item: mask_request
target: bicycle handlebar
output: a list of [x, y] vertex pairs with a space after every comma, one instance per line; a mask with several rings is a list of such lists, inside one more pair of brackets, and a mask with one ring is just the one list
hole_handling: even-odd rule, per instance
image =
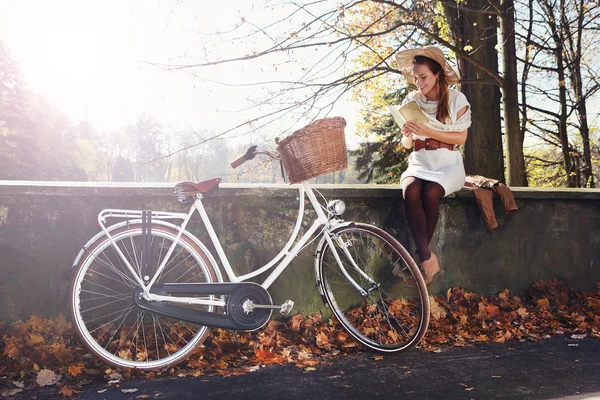
[[254, 145], [250, 147], [249, 147], [244, 155], [243, 155], [239, 157], [231, 163], [232, 168], [236, 168], [243, 164], [245, 162], [255, 157], [255, 152], [257, 147], [258, 146]]
[[238, 167], [246, 161], [245, 154], [244, 154], [232, 162], [231, 163], [231, 167], [235, 169], [236, 168]]
[[253, 145], [247, 149], [246, 153], [235, 160], [231, 163], [232, 168], [237, 168], [245, 162], [254, 158], [256, 155], [261, 154], [267, 155], [273, 159], [280, 160], [281, 159], [277, 155], [267, 151], [256, 151], [257, 146]]

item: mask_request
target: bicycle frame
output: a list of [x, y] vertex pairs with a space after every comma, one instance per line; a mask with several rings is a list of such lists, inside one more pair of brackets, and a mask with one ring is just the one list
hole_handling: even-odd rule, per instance
[[[338, 245], [343, 251], [353, 267], [370, 283], [375, 284], [356, 264], [349, 252], [348, 247], [343, 241], [332, 234], [330, 220], [323, 210], [308, 182], [302, 182], [299, 186], [299, 192], [300, 206], [295, 227], [290, 238], [282, 250], [268, 263], [262, 267], [245, 275], [237, 276], [233, 270], [214, 229], [202, 202], [202, 195], [198, 195], [188, 213], [152, 212], [152, 218], [161, 220], [178, 219], [184, 220], [178, 227], [179, 232], [151, 280], [145, 283], [125, 256], [114, 240], [105, 224], [108, 218], [140, 218], [143, 211], [109, 209], [103, 210], [98, 216], [98, 222], [124, 264], [143, 290], [145, 298], [150, 301], [167, 301], [173, 303], [177, 303], [220, 306], [225, 306], [225, 300], [216, 300], [213, 295], [209, 298], [164, 296], [151, 293], [150, 289], [161, 274], [194, 213], [198, 212], [228, 277], [230, 282], [242, 282], [263, 273], [276, 265], [274, 269], [261, 285], [266, 291], [288, 266], [310, 239], [321, 229], [321, 233], [325, 233], [325, 238], [346, 279], [360, 292], [364, 295], [368, 293], [351, 278], [345, 269], [333, 243], [333, 239], [337, 240]], [[291, 249], [298, 235], [303, 220], [305, 195], [308, 198], [317, 215], [317, 219]]]

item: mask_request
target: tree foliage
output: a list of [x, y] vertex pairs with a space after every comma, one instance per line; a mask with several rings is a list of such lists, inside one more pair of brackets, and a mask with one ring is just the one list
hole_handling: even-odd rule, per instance
[[536, 161], [536, 156], [529, 155], [531, 165], [550, 163], [556, 160], [554, 148], [559, 149], [562, 166], [558, 176], [555, 168], [549, 169], [547, 178], [553, 178], [569, 187], [595, 186], [594, 162], [592, 132], [594, 128], [594, 114], [588, 111], [590, 103], [600, 89], [600, 71], [598, 67], [600, 44], [597, 34], [600, 17], [600, 7], [597, 2], [589, 2], [577, 0], [527, 0], [519, 3], [517, 36], [521, 39], [520, 59], [522, 72], [521, 89], [521, 112], [523, 116], [522, 130], [537, 141], [542, 159]]
[[60, 111], [40, 97], [30, 92], [26, 87], [20, 75], [19, 67], [4, 44], [0, 43], [0, 179], [80, 180], [86, 179], [85, 172], [77, 165], [78, 149], [76, 141], [80, 133]]

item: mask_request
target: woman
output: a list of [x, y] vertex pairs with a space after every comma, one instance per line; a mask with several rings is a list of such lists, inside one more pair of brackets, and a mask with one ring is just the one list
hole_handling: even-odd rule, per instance
[[402, 128], [403, 136], [414, 140], [414, 151], [410, 154], [408, 167], [401, 177], [401, 183], [409, 227], [417, 248], [417, 260], [421, 267], [426, 283], [430, 283], [439, 269], [437, 257], [431, 252], [429, 245], [435, 231], [439, 215], [439, 200], [461, 189], [465, 181], [465, 170], [460, 152], [456, 150], [456, 145], [463, 145], [467, 137], [467, 130], [471, 124], [470, 104], [461, 92], [447, 87], [458, 82], [458, 77], [446, 60], [442, 51], [433, 45], [422, 48], [406, 50], [397, 54], [396, 59], [403, 74], [416, 85], [417, 89], [406, 96], [403, 105], [414, 100], [428, 117], [429, 122], [423, 124], [408, 120]]

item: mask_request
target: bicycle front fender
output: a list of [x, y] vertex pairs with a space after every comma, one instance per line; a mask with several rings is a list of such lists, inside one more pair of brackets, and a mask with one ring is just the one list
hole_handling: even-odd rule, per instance
[[[323, 300], [325, 304], [328, 304], [325, 297], [325, 293], [323, 288], [322, 281], [319, 270], [319, 263], [321, 255], [327, 242], [325, 235], [329, 233], [325, 233], [321, 238], [317, 246], [314, 256], [314, 268], [316, 283], [316, 285]], [[335, 227], [328, 232], [334, 233], [335, 231], [355, 224], [352, 220], [347, 222], [343, 222], [339, 224], [335, 225]]]

